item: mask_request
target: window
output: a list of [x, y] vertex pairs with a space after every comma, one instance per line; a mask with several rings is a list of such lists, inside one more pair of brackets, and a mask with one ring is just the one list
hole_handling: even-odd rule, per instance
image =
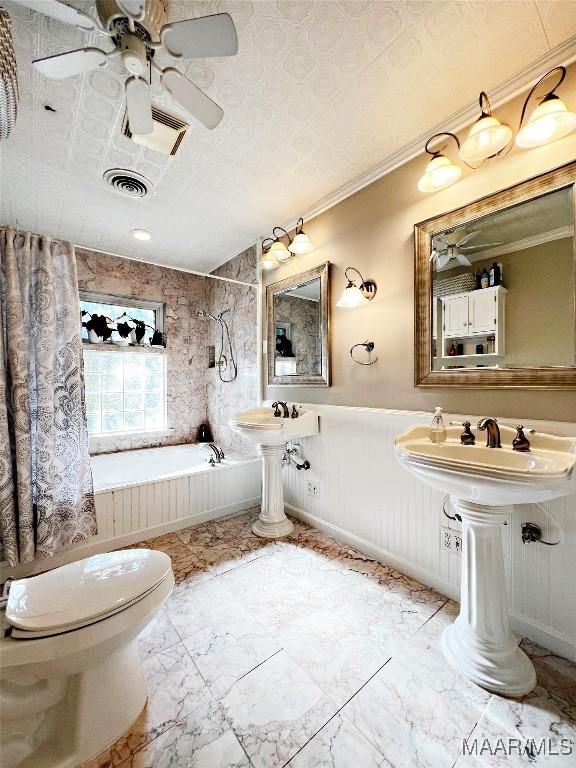
[[[135, 320], [143, 321], [147, 325], [142, 343], [149, 343], [155, 329], [163, 333], [164, 327], [164, 304], [160, 302], [128, 298], [90, 292], [80, 290], [80, 306], [82, 312], [103, 315], [113, 321], [125, 314]], [[84, 341], [88, 341], [88, 331], [82, 327], [82, 337]]]
[[165, 355], [152, 352], [130, 352], [127, 348], [114, 351], [100, 351], [85, 349], [84, 354], [86, 406], [89, 433], [94, 435], [166, 429], [166, 386]]

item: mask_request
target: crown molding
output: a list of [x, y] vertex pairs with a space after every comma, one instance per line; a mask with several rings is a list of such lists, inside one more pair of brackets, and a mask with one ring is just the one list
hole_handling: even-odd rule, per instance
[[[445, 120], [431, 128], [390, 156], [369, 171], [341, 186], [321, 199], [297, 217], [292, 219], [283, 226], [289, 232], [294, 229], [300, 215], [306, 222], [314, 218], [416, 157], [424, 153], [424, 144], [431, 135], [445, 131], [457, 133], [471, 124], [478, 116], [478, 103], [476, 98], [472, 103], [451, 115]], [[568, 65], [576, 60], [576, 35], [537, 59], [521, 70], [513, 77], [491, 90], [490, 99], [493, 110], [501, 106], [527, 90], [536, 83], [543, 73], [561, 64]]]

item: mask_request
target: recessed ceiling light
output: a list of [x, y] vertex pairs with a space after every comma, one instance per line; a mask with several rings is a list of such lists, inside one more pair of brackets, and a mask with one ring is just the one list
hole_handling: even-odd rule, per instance
[[151, 239], [151, 234], [149, 231], [142, 229], [133, 229], [132, 232], [133, 237], [138, 240], [147, 241]]

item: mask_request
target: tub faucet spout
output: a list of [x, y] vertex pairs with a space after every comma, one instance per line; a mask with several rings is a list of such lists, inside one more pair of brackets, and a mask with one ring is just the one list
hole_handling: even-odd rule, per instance
[[212, 451], [214, 455], [210, 460], [211, 462], [220, 463], [225, 457], [223, 450], [219, 448], [213, 443], [209, 443], [208, 446]]

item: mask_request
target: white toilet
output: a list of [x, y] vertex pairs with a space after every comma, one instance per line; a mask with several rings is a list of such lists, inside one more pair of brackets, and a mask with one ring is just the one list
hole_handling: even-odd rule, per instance
[[110, 745], [128, 729], [146, 704], [147, 692], [136, 637], [151, 620], [173, 589], [174, 579], [170, 557], [162, 552], [142, 549], [133, 549], [93, 556], [33, 577], [14, 581], [11, 585], [0, 643], [0, 753], [3, 768], [75, 768]]

